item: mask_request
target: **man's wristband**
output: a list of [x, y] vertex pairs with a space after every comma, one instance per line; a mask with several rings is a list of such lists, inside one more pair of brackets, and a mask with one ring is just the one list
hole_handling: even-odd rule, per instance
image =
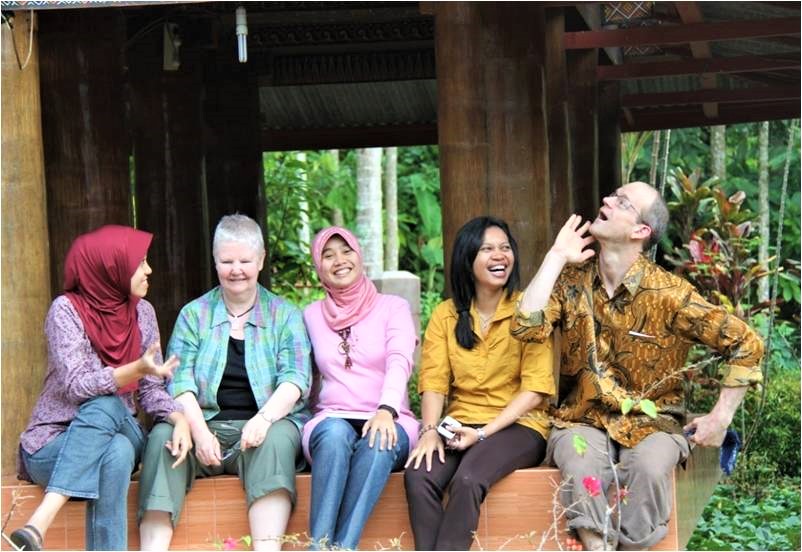
[[377, 407], [377, 410], [384, 410], [390, 413], [393, 419], [397, 419], [398, 418], [398, 414], [396, 410], [390, 406], [388, 405], [382, 404]]

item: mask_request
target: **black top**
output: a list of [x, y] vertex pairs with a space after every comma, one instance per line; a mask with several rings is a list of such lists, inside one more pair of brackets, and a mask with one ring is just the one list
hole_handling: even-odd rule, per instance
[[218, 420], [248, 420], [258, 412], [258, 407], [250, 385], [245, 365], [245, 358], [244, 341], [230, 337], [229, 341], [226, 367], [217, 394], [217, 401], [220, 411], [213, 419]]

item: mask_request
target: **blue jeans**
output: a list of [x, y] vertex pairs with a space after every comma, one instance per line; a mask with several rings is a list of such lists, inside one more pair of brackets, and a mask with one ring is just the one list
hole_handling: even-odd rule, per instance
[[369, 435], [362, 438], [348, 421], [340, 418], [327, 418], [315, 428], [310, 438], [310, 453], [312, 460], [310, 528], [313, 549], [318, 549], [322, 546], [356, 549], [365, 524], [381, 494], [392, 471], [402, 468], [408, 455], [409, 438], [400, 425], [396, 424], [398, 439], [394, 449], [379, 451], [378, 435], [373, 448], [368, 447]]
[[67, 429], [34, 454], [29, 454], [23, 450], [23, 459], [27, 470], [34, 482], [52, 492], [66, 496], [87, 499], [85, 532], [87, 550], [127, 550], [127, 498], [131, 475], [138, 462], [144, 446], [144, 433], [136, 420], [117, 395], [96, 397], [83, 403]]

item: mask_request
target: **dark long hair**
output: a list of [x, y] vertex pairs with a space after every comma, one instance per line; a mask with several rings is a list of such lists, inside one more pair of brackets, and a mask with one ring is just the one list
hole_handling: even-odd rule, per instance
[[485, 231], [490, 227], [498, 227], [505, 233], [510, 244], [515, 260], [510, 276], [504, 287], [507, 291], [508, 299], [519, 286], [520, 281], [518, 257], [518, 246], [506, 222], [498, 218], [487, 216], [481, 216], [473, 219], [462, 226], [456, 236], [451, 259], [450, 280], [453, 299], [458, 315], [458, 319], [455, 332], [457, 341], [462, 348], [473, 349], [477, 338], [472, 329], [472, 318], [469, 311], [472, 301], [476, 294], [473, 264], [483, 241]]

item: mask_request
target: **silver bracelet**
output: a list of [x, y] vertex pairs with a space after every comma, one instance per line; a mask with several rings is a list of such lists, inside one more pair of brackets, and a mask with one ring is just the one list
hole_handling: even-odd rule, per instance
[[265, 412], [260, 410], [258, 413], [261, 417], [271, 425], [275, 423], [276, 419], [268, 417]]

